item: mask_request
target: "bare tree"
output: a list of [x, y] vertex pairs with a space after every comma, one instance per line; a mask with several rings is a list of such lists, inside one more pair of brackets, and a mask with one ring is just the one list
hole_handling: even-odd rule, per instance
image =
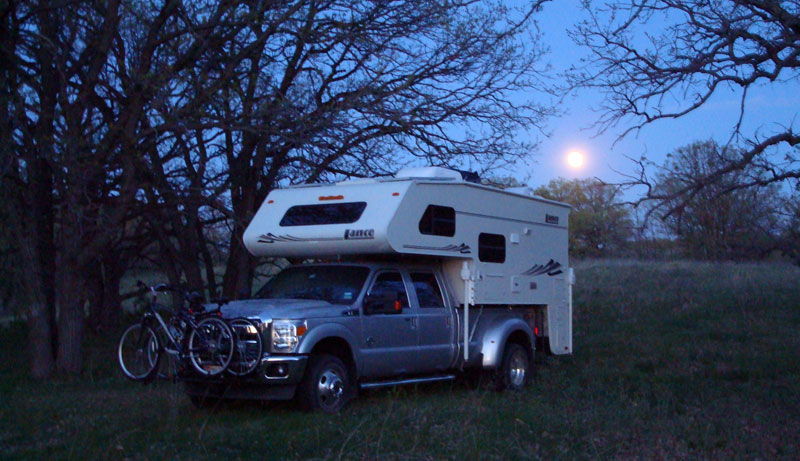
[[[3, 74], [3, 110], [9, 123], [3, 123], [3, 188], [14, 213], [10, 226], [26, 266], [22, 296], [29, 301], [29, 339], [33, 353], [32, 364], [35, 376], [46, 377], [53, 372], [53, 365], [64, 373], [80, 372], [86, 303], [94, 266], [112, 253], [131, 216], [131, 209], [140, 197], [141, 174], [147, 169], [142, 154], [157, 142], [159, 133], [148, 114], [169, 77], [194, 62], [194, 57], [216, 43], [207, 36], [216, 24], [226, 21], [227, 5], [209, 9], [201, 28], [189, 29], [181, 27], [179, 2], [143, 5], [137, 2], [93, 2], [54, 4], [48, 2], [6, 3], [2, 11], [2, 51], [6, 64]], [[172, 45], [178, 41], [190, 43], [178, 54]], [[126, 27], [132, 20], [143, 26], [136, 28]]]
[[783, 255], [792, 259], [796, 265], [800, 265], [800, 198], [797, 195], [784, 202], [781, 215], [782, 221], [782, 227], [779, 246]]
[[[716, 183], [728, 173], [748, 167], [754, 174], [740, 178], [741, 182], [728, 185], [719, 193], [800, 178], [798, 119], [770, 120], [771, 124], [751, 133], [743, 132], [742, 120], [748, 110], [747, 103], [748, 90], [758, 85], [795, 81], [800, 75], [800, 3], [796, 0], [624, 0], [607, 2], [602, 6], [586, 4], [591, 18], [579, 26], [574, 38], [592, 52], [587, 67], [572, 69], [571, 80], [572, 87], [595, 87], [607, 94], [598, 125], [601, 131], [621, 123], [627, 124], [626, 134], [660, 120], [679, 118], [705, 105], [714, 94], [731, 89], [739, 90], [741, 97], [739, 122], [732, 127], [731, 146], [745, 146], [712, 169], [679, 189], [671, 189], [668, 197], [649, 188], [645, 198], [661, 201], [682, 197], [668, 213], [676, 211], [704, 187]], [[641, 176], [632, 178], [634, 184], [650, 186], [651, 182], [643, 169]]]
[[[283, 2], [208, 1], [8, 2], [0, 6], [0, 50], [5, 64], [2, 69], [2, 197], [14, 216], [2, 225], [9, 228], [26, 268], [23, 286], [27, 304], [34, 375], [46, 377], [55, 369], [70, 373], [79, 372], [87, 299], [100, 306], [109, 304], [98, 292], [119, 283], [121, 262], [156, 240], [173, 270], [170, 278], [215, 284], [210, 229], [226, 219], [231, 229], [223, 287], [228, 296], [250, 287], [254, 265], [242, 247], [241, 233], [268, 191], [281, 185], [325, 179], [391, 173], [404, 161], [443, 165], [463, 163], [486, 168], [529, 154], [532, 145], [513, 135], [519, 130], [539, 126], [553, 110], [549, 104], [533, 102], [539, 93], [543, 50], [532, 21], [543, 0], [514, 9], [499, 1], [298, 0]], [[113, 271], [97, 271], [106, 264], [116, 264]]]
[[[239, 4], [234, 7], [244, 26], [236, 36], [196, 57], [196, 65], [184, 70], [172, 96], [163, 100], [163, 118], [171, 120], [172, 130], [202, 130], [189, 160], [194, 163], [203, 156], [222, 155], [228, 170], [228, 193], [214, 198], [216, 204], [229, 199], [231, 231], [222, 291], [228, 296], [249, 292], [255, 264], [242, 245], [242, 232], [269, 191], [282, 185], [356, 176], [392, 174], [402, 163], [415, 162], [439, 165], [464, 163], [480, 169], [507, 163], [530, 153], [534, 146], [516, 135], [517, 130], [540, 126], [553, 108], [532, 98], [541, 92], [543, 47], [531, 23], [542, 2], [534, 1], [522, 8], [510, 8], [502, 2], [481, 2], [472, 0], [399, 2], [326, 0], [322, 1], [301, 0], [277, 3]], [[185, 19], [191, 27], [199, 6], [186, 7]]]

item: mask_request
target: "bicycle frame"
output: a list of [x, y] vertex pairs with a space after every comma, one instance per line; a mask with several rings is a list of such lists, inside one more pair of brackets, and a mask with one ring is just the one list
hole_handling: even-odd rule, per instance
[[[167, 348], [168, 344], [160, 345], [160, 350], [174, 356], [179, 356], [181, 359], [186, 353], [184, 344], [179, 344], [179, 340], [174, 336], [166, 321], [158, 312], [157, 293], [153, 287], [149, 287], [153, 298], [148, 305], [149, 312], [145, 314], [142, 321], [144, 325], [148, 317], [155, 318], [161, 331], [165, 334], [170, 344], [174, 349]], [[187, 333], [197, 326], [193, 318], [189, 317], [183, 320], [187, 323], [182, 327], [181, 336], [181, 343], [187, 337]]]

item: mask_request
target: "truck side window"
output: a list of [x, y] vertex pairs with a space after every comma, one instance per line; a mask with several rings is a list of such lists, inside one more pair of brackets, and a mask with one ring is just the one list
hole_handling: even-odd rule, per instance
[[440, 308], [444, 306], [440, 288], [434, 274], [432, 273], [422, 272], [424, 273], [412, 273], [410, 274], [413, 285], [416, 292], [419, 303], [419, 307], [424, 308]]
[[479, 260], [483, 262], [497, 263], [501, 263], [505, 262], [506, 252], [504, 235], [487, 233], [480, 233], [478, 241]]
[[429, 205], [426, 209], [419, 223], [419, 230], [421, 234], [452, 237], [455, 233], [455, 208], [435, 205]]
[[395, 293], [403, 308], [407, 308], [409, 304], [405, 286], [400, 273], [395, 271], [385, 272], [378, 275], [370, 291], [370, 295], [379, 295], [383, 293]]

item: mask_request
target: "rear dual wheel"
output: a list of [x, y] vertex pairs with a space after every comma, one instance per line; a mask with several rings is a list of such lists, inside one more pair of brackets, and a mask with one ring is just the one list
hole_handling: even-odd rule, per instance
[[506, 346], [500, 368], [496, 371], [495, 378], [495, 387], [499, 390], [521, 391], [530, 380], [532, 373], [532, 364], [533, 362], [528, 350], [523, 346], [517, 343], [509, 343]]

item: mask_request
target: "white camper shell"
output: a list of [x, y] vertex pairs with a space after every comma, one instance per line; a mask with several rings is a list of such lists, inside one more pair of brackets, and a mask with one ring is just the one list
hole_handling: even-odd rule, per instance
[[244, 233], [244, 245], [254, 256], [317, 258], [344, 258], [369, 255], [421, 255], [441, 258], [443, 269], [459, 304], [476, 306], [546, 306], [547, 318], [546, 327], [551, 351], [556, 354], [567, 354], [572, 352], [571, 273], [568, 263], [568, 225], [569, 205], [534, 196], [463, 181], [459, 172], [436, 167], [402, 170], [393, 178], [352, 180], [331, 184], [302, 185], [271, 191]]

